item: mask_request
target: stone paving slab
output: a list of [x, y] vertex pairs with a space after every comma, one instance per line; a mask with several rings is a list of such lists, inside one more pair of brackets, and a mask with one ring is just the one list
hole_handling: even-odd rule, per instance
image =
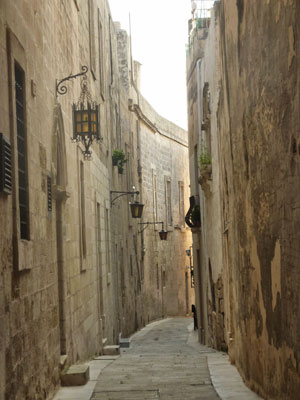
[[121, 356], [98, 357], [89, 363], [92, 381], [83, 387], [64, 388], [58, 392], [54, 400], [151, 400], [155, 399], [164, 400], [222, 400], [256, 400], [261, 399], [245, 386], [235, 367], [231, 365], [226, 354], [217, 352], [198, 343], [197, 332], [193, 331], [192, 318], [169, 318], [164, 320], [152, 323], [131, 337], [131, 347], [121, 349]]
[[182, 318], [176, 318], [158, 322], [142, 330], [140, 334], [133, 335], [131, 342], [131, 348], [122, 350], [122, 356], [100, 374], [91, 400], [144, 400], [153, 398], [163, 400], [197, 400], [201, 399], [214, 400], [219, 399], [211, 383], [207, 363], [207, 357], [203, 356], [192, 347], [187, 345], [189, 334], [187, 327], [190, 323], [190, 319]]
[[104, 359], [100, 358], [99, 360], [93, 360], [87, 363], [86, 363], [90, 368], [90, 380], [86, 385], [82, 386], [66, 387], [62, 387], [56, 394], [53, 400], [89, 400], [91, 397], [97, 381], [97, 379], [101, 371], [107, 366], [113, 362], [116, 358], [114, 360], [108, 359]]
[[242, 399], [253, 400], [258, 400], [262, 398], [249, 389], [244, 383], [240, 375], [237, 370], [234, 366], [230, 364], [228, 355], [225, 353], [218, 352], [220, 353], [211, 354], [208, 358], [208, 364], [212, 381], [215, 388], [217, 392], [222, 400], [238, 400]]

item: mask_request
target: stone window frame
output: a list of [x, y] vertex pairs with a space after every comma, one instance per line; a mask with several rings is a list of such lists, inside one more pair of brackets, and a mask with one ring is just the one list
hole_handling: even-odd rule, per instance
[[185, 228], [185, 215], [184, 188], [184, 182], [182, 181], [178, 181], [178, 216], [179, 216], [178, 220], [178, 224], [180, 227], [181, 228]]
[[162, 288], [166, 288], [166, 283], [167, 279], [166, 272], [165, 268], [162, 267], [161, 272], [161, 276]]
[[160, 270], [158, 262], [156, 265], [156, 289], [159, 290], [160, 288], [160, 278], [159, 280]]
[[103, 30], [103, 19], [99, 7], [98, 9], [98, 47], [99, 67], [99, 74], [100, 90], [100, 94], [101, 96], [103, 101], [105, 101], [105, 81], [104, 76], [105, 76], [104, 72], [105, 61], [104, 63], [105, 51], [104, 45]]
[[[106, 263], [106, 268], [107, 274], [111, 274], [111, 255], [110, 246], [111, 242], [110, 237], [110, 232], [109, 228], [110, 226], [110, 222], [109, 218], [110, 210], [109, 205], [107, 201], [105, 201], [104, 218], [105, 241], [105, 245]], [[108, 285], [110, 282], [109, 277], [108, 279]]]
[[86, 218], [85, 195], [85, 170], [84, 165], [85, 167], [84, 161], [81, 150], [79, 146], [77, 146], [77, 152], [78, 160], [77, 164], [78, 174], [78, 196], [79, 230], [79, 238], [80, 260], [80, 271], [82, 272], [86, 271], [87, 267], [87, 240], [86, 235], [87, 237], [86, 226]]
[[94, 0], [88, 0], [88, 16], [89, 36], [89, 40], [90, 60], [90, 70], [95, 81], [96, 79], [96, 54], [95, 33], [95, 13]]
[[173, 230], [173, 226], [174, 220], [173, 222], [172, 203], [172, 186], [171, 177], [169, 176], [165, 176], [164, 180], [165, 194], [165, 220], [166, 226], [168, 230]]
[[202, 115], [203, 120], [201, 125], [202, 141], [201, 147], [201, 151], [206, 151], [211, 155], [212, 150], [211, 143], [211, 118], [210, 91], [210, 87], [208, 82], [205, 82], [204, 87], [203, 85], [202, 102], [203, 103], [202, 110]]
[[33, 243], [31, 239], [31, 199], [29, 165], [29, 160], [31, 160], [29, 146], [26, 147], [26, 153], [28, 199], [28, 238], [21, 238], [19, 207], [19, 196], [18, 159], [17, 136], [16, 109], [15, 80], [15, 65], [18, 65], [24, 73], [24, 93], [25, 113], [24, 118], [26, 126], [26, 134], [28, 143], [28, 132], [30, 132], [29, 122], [27, 118], [28, 114], [26, 107], [28, 103], [29, 90], [27, 88], [26, 82], [28, 78], [27, 56], [24, 47], [19, 39], [8, 26], [6, 30], [7, 40], [6, 39], [7, 46], [8, 80], [9, 105], [10, 113], [10, 138], [12, 150], [13, 178], [12, 194], [13, 202], [13, 244], [14, 248], [13, 257], [13, 266], [16, 271], [30, 270], [33, 266]]
[[[152, 184], [153, 202], [153, 221], [158, 221], [158, 211], [157, 192], [157, 174], [155, 168], [152, 168]], [[158, 230], [159, 226], [155, 224], [154, 227], [155, 230]]]
[[112, 85], [114, 82], [114, 76], [113, 67], [114, 69], [113, 60], [113, 52], [112, 37], [113, 31], [112, 33], [113, 21], [111, 16], [109, 13], [108, 17], [109, 37], [109, 45], [110, 63], [110, 84]]

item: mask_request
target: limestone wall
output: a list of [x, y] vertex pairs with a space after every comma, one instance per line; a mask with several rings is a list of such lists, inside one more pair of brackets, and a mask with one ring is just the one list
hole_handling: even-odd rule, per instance
[[[223, 87], [224, 98], [227, 91], [226, 101], [230, 118], [230, 145], [226, 148], [231, 154], [232, 169], [228, 171], [228, 186], [234, 195], [235, 225], [231, 228], [236, 231], [237, 241], [232, 245], [233, 275], [236, 279], [236, 295], [240, 306], [236, 322], [236, 360], [245, 377], [265, 395], [274, 398], [297, 398], [300, 386], [299, 371], [299, 296], [299, 283], [298, 258], [293, 249], [297, 242], [299, 233], [297, 229], [299, 194], [296, 183], [299, 176], [298, 161], [299, 79], [297, 42], [299, 38], [299, 20], [300, 10], [298, 1], [256, 2], [244, 1], [235, 3], [231, 1], [222, 6], [222, 57], [231, 73], [227, 75], [226, 83]], [[245, 332], [251, 332], [251, 341]]]
[[[296, 250], [298, 238], [298, 214], [299, 192], [297, 184], [298, 174], [298, 145], [297, 126], [299, 118], [299, 72], [297, 67], [299, 30], [298, 21], [300, 11], [298, 1], [242, 1], [229, 0], [220, 3], [220, 16], [212, 24], [220, 27], [220, 37], [215, 44], [209, 44], [214, 35], [210, 28], [203, 57], [204, 63], [210, 63], [213, 51], [218, 53], [214, 72], [220, 64], [220, 85], [211, 92], [211, 100], [219, 99], [216, 109], [216, 123], [217, 141], [212, 141], [212, 170], [219, 169], [220, 224], [211, 237], [206, 234], [206, 244], [202, 233], [203, 253], [215, 249], [222, 263], [222, 277], [224, 288], [224, 335], [232, 362], [235, 362], [247, 383], [265, 398], [280, 399], [296, 399], [300, 388], [299, 369], [299, 295], [299, 285], [298, 258]], [[201, 208], [205, 219], [210, 219], [207, 200]], [[214, 264], [212, 274], [217, 273], [221, 270]], [[207, 72], [203, 70], [200, 78], [207, 76]], [[220, 237], [222, 237], [222, 247], [218, 246]], [[209, 315], [209, 307], [203, 311]], [[219, 155], [215, 159], [214, 152]]]
[[[110, 93], [118, 84], [118, 78], [109, 86], [105, 84], [100, 98], [99, 53], [95, 54], [93, 62], [90, 55], [88, 2], [34, 2], [22, 0], [14, 3], [2, 2], [0, 7], [1, 95], [2, 118], [0, 124], [1, 131], [10, 139], [13, 146], [13, 164], [17, 167], [17, 152], [14, 77], [14, 63], [18, 64], [24, 71], [27, 135], [30, 238], [21, 241], [18, 217], [19, 200], [17, 188], [18, 182], [17, 171], [13, 172], [13, 194], [0, 196], [1, 234], [1, 281], [0, 318], [6, 322], [1, 324], [0, 356], [1, 374], [0, 399], [44, 399], [50, 396], [59, 383], [59, 363], [61, 354], [67, 354], [67, 365], [89, 358], [102, 350], [102, 339], [106, 338], [111, 342], [116, 342], [118, 335], [117, 319], [114, 309], [113, 267], [110, 263], [110, 198], [109, 171], [111, 167], [110, 146], [111, 127], [109, 101]], [[79, 145], [70, 142], [73, 131], [71, 104], [78, 99], [80, 91], [80, 78], [67, 82], [68, 91], [66, 95], [56, 97], [55, 81], [77, 72], [85, 64], [89, 66], [88, 81], [92, 95], [100, 106], [102, 144], [92, 146], [93, 162], [84, 161]], [[98, 1], [94, 5], [93, 24], [97, 28], [98, 10], [102, 19], [103, 29], [104, 75], [118, 77], [116, 46], [112, 46], [115, 62], [111, 69], [109, 53], [109, 10], [106, 1]], [[47, 210], [47, 176], [51, 177], [52, 201], [52, 211]], [[80, 195], [80, 186], [84, 184], [84, 204]], [[102, 299], [99, 294], [100, 280], [103, 288]], [[93, 48], [97, 49], [96, 35], [92, 37], [95, 41]], [[113, 29], [111, 38], [116, 42]], [[107, 227], [105, 220], [107, 212], [108, 218]]]
[[[171, 316], [184, 315], [191, 312], [191, 306], [194, 302], [194, 291], [191, 287], [191, 282], [189, 266], [189, 260], [185, 252], [191, 244], [191, 233], [184, 223], [184, 217], [189, 207], [188, 166], [187, 132], [168, 121], [164, 119], [140, 96], [138, 106], [141, 114], [139, 129], [141, 148], [141, 175], [143, 190], [143, 201], [145, 208], [142, 222], [163, 222], [168, 234], [167, 241], [161, 241], [158, 233], [162, 228], [162, 224], [150, 225], [142, 232], [144, 307], [144, 314], [146, 322], [165, 316]], [[168, 205], [170, 201], [171, 215], [168, 216]], [[182, 202], [182, 209], [180, 215], [180, 197]], [[148, 126], [148, 120], [152, 121], [152, 126]]]
[[[147, 322], [165, 315], [183, 315], [186, 311], [185, 273], [188, 262], [184, 252], [190, 245], [189, 234], [183, 226], [178, 227], [178, 181], [185, 183], [181, 193], [187, 207], [187, 166], [183, 159], [186, 153], [186, 132], [160, 117], [140, 96], [132, 80], [138, 81], [138, 63], [134, 63], [136, 70], [131, 72], [127, 34], [114, 23], [106, 0], [33, 2], [29, 0], [20, 0], [16, 2], [0, 2], [1, 117], [0, 130], [12, 144], [12, 194], [0, 193], [0, 369], [0, 400], [51, 399], [60, 383], [61, 368], [84, 361], [102, 352], [105, 344], [118, 344], [120, 336], [127, 337]], [[170, 232], [170, 238], [165, 247], [160, 244], [146, 246], [140, 232], [141, 226], [131, 217], [129, 203], [136, 199], [126, 195], [112, 203], [115, 191], [140, 191], [140, 201], [145, 201], [145, 216], [149, 213], [150, 189], [146, 176], [152, 167], [147, 164], [149, 144], [144, 135], [151, 137], [152, 151], [160, 150], [154, 162], [158, 177], [162, 178], [161, 171], [172, 177], [172, 206], [174, 210], [174, 224]], [[56, 95], [56, 84], [58, 80], [80, 72], [83, 64], [88, 66], [87, 82], [92, 97], [99, 106], [101, 141], [92, 145], [92, 160], [84, 160], [82, 145], [71, 140], [73, 134], [72, 103], [77, 102], [80, 94], [80, 77], [66, 81], [67, 93]], [[21, 145], [17, 135], [15, 76], [15, 64], [24, 78], [24, 116], [27, 138], [28, 193], [29, 203], [29, 234], [21, 237], [19, 210], [20, 200], [24, 200], [18, 186], [18, 165], [22, 163], [18, 151]], [[124, 149], [127, 161], [122, 175], [111, 162], [114, 149]], [[142, 125], [144, 116], [132, 110], [130, 104], [139, 104], [139, 98], [147, 118], [147, 131]], [[156, 304], [157, 284], [163, 292], [164, 306], [162, 313], [162, 302]], [[159, 200], [162, 208], [164, 202], [163, 183], [159, 181]], [[159, 271], [151, 264], [154, 257], [163, 258], [159, 263]], [[149, 261], [144, 261], [144, 247]], [[164, 289], [161, 283], [163, 279], [167, 282]], [[153, 271], [158, 271], [158, 283]]]

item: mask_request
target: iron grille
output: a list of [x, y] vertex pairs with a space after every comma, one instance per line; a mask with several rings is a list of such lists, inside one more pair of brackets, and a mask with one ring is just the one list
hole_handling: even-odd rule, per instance
[[11, 146], [9, 141], [1, 132], [0, 134], [0, 191], [3, 192], [7, 194], [11, 194], [12, 190], [12, 161]]
[[27, 156], [27, 143], [26, 136], [25, 113], [25, 95], [24, 72], [18, 65], [15, 65], [15, 84], [16, 106], [17, 138], [18, 160], [18, 177], [19, 203], [20, 225], [20, 229], [21, 239], [29, 239], [29, 212], [28, 189]]
[[52, 210], [52, 194], [51, 177], [49, 176], [47, 176], [47, 199], [48, 211], [51, 212]]

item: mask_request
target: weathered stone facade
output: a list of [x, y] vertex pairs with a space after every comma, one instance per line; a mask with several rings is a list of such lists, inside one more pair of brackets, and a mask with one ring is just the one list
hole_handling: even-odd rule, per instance
[[[194, 291], [191, 287], [191, 281], [190, 272], [188, 268], [189, 264], [185, 251], [190, 247], [191, 235], [190, 229], [185, 226], [184, 216], [188, 209], [189, 183], [186, 177], [189, 176], [188, 169], [188, 156], [187, 133], [175, 125], [159, 116], [147, 102], [140, 95], [139, 102], [136, 106], [141, 111], [139, 128], [141, 155], [141, 176], [143, 192], [143, 201], [146, 207], [142, 222], [163, 222], [163, 224], [150, 225], [142, 233], [142, 246], [143, 256], [142, 261], [144, 288], [144, 314], [147, 322], [162, 317], [190, 314], [191, 305], [194, 301]], [[167, 241], [160, 240], [159, 233], [163, 228], [168, 231]], [[147, 122], [151, 121], [152, 126]]]
[[[20, 0], [15, 2], [0, 1], [0, 49], [1, 75], [0, 79], [1, 107], [0, 132], [10, 141], [12, 156], [12, 194], [0, 192], [0, 254], [0, 400], [51, 399], [59, 384], [61, 361], [66, 367], [102, 353], [104, 344], [117, 344], [121, 335], [126, 337], [150, 320], [166, 315], [182, 315], [186, 313], [185, 271], [188, 260], [176, 256], [190, 246], [190, 231], [175, 227], [165, 249], [161, 242], [143, 246], [140, 221], [131, 218], [127, 195], [112, 203], [114, 196], [110, 191], [131, 191], [133, 184], [140, 193], [140, 200], [145, 202], [145, 216], [149, 215], [149, 186], [143, 175], [152, 168], [146, 162], [150, 142], [144, 138], [155, 136], [143, 128], [140, 116], [131, 110], [130, 103], [139, 104], [138, 98], [144, 101], [134, 86], [132, 66], [129, 55], [128, 36], [112, 21], [107, 0], [45, 1]], [[89, 67], [87, 78], [92, 98], [100, 105], [100, 127], [102, 142], [92, 144], [92, 161], [85, 161], [82, 152], [82, 145], [71, 141], [73, 133], [72, 105], [80, 96], [80, 77], [64, 82], [69, 90], [63, 95], [56, 95], [56, 81], [81, 71], [82, 64]], [[162, 166], [167, 170], [167, 150], [180, 158], [178, 165], [174, 163], [168, 172], [173, 184], [174, 207], [177, 207], [177, 182], [187, 176], [187, 166], [183, 160], [186, 149], [186, 133], [160, 117], [147, 105], [145, 113], [151, 124], [157, 124], [155, 148], [157, 159], [152, 161], [159, 174]], [[153, 275], [157, 266], [152, 262], [162, 252], [166, 259], [158, 265], [165, 268], [168, 284], [164, 294], [164, 312], [158, 311], [160, 304], [151, 301], [158, 297]], [[128, 160], [122, 175], [112, 164], [113, 149], [123, 149]], [[165, 141], [162, 145], [164, 164], [158, 163], [160, 148], [159, 141]], [[187, 182], [182, 193], [187, 206]], [[160, 194], [160, 201], [165, 202], [164, 196]]]
[[[204, 333], [200, 339], [216, 347], [227, 346], [231, 360], [235, 362], [246, 382], [266, 399], [298, 399], [300, 386], [299, 353], [299, 272], [296, 267], [299, 261], [296, 250], [299, 233], [297, 229], [299, 218], [298, 212], [299, 190], [296, 182], [299, 178], [297, 125], [299, 121], [299, 24], [300, 8], [297, 0], [275, 1], [228, 0], [215, 3], [213, 16], [208, 29], [199, 28], [191, 33], [191, 47], [188, 62], [189, 131], [191, 171], [195, 170], [193, 157], [199, 157], [202, 140], [210, 139], [212, 175], [207, 179], [200, 178], [200, 199], [202, 218], [202, 230], [193, 246], [200, 249], [199, 269], [208, 285], [198, 285], [196, 295], [202, 316]], [[209, 119], [205, 115], [206, 105], [205, 94], [209, 86]], [[198, 85], [193, 66], [199, 57]], [[194, 183], [192, 194], [197, 194], [198, 189]], [[217, 261], [212, 262], [212, 253]]]

